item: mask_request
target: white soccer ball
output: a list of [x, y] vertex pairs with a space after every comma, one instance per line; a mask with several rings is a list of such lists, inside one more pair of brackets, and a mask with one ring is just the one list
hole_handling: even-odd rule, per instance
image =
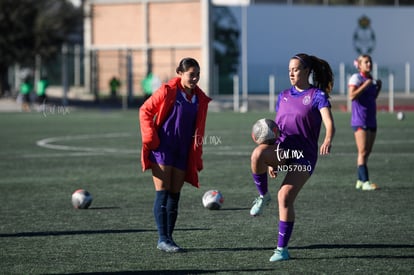
[[278, 136], [278, 127], [274, 120], [268, 119], [266, 118], [262, 118], [255, 122], [252, 128], [252, 138], [255, 143], [260, 144], [274, 144]]
[[93, 198], [91, 194], [87, 191], [83, 189], [79, 189], [75, 191], [74, 191], [72, 195], [72, 204], [74, 208], [79, 209], [87, 209], [91, 205]]
[[204, 207], [211, 210], [219, 210], [224, 202], [224, 198], [221, 192], [217, 190], [210, 190], [206, 192], [205, 192], [202, 198], [202, 202]]
[[397, 113], [397, 119], [400, 120], [404, 120], [405, 116], [405, 114], [404, 113], [400, 111], [400, 112]]

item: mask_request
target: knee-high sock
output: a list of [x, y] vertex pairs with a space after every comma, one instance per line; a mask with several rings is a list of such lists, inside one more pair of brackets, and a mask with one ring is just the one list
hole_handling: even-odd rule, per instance
[[176, 193], [168, 193], [167, 206], [167, 235], [170, 240], [172, 240], [172, 236], [175, 226], [178, 214], [178, 207], [180, 196], [180, 192]]
[[361, 180], [363, 182], [369, 181], [369, 177], [367, 165], [365, 164], [363, 165], [359, 165], [358, 168], [358, 174], [359, 180]]
[[156, 223], [159, 236], [159, 242], [166, 241], [168, 240], [167, 221], [167, 212], [166, 208], [167, 204], [168, 193], [165, 189], [161, 191], [156, 191], [156, 193], [153, 210]]
[[287, 247], [293, 230], [294, 222], [289, 222], [279, 221], [279, 225], [278, 242], [277, 247], [281, 248], [286, 247]]
[[258, 192], [261, 196], [264, 196], [268, 191], [268, 182], [267, 173], [259, 174], [254, 174], [253, 172], [252, 176]]

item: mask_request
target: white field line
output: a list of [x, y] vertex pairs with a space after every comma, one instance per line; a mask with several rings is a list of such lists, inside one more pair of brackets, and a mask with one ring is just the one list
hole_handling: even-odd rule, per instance
[[109, 138], [118, 138], [129, 137], [132, 135], [128, 133], [110, 133], [106, 134], [83, 135], [71, 136], [53, 137], [40, 140], [36, 142], [36, 145], [44, 148], [56, 150], [67, 151], [87, 152], [92, 153], [99, 154], [112, 153], [116, 153], [127, 154], [136, 153], [136, 150], [122, 149], [104, 147], [102, 148], [87, 147], [52, 144], [57, 142], [64, 141], [83, 140]]
[[[123, 149], [104, 147], [92, 147], [74, 146], [58, 144], [59, 142], [81, 140], [115, 138], [123, 138], [133, 136], [129, 133], [108, 133], [106, 134], [74, 135], [70, 136], [51, 137], [40, 140], [36, 142], [37, 146], [44, 148], [61, 151], [66, 151], [66, 153], [58, 154], [29, 154], [22, 156], [30, 158], [41, 157], [66, 157], [71, 156], [75, 157], [86, 156], [98, 156], [106, 154], [122, 154], [129, 155], [140, 154], [140, 148], [134, 149]], [[244, 156], [249, 157], [254, 146], [253, 144], [248, 144], [241, 146], [230, 146], [223, 144], [219, 144], [215, 145], [211, 144], [205, 144], [203, 150], [206, 155], [233, 156]], [[334, 143], [333, 144], [331, 156], [356, 156], [356, 150], [347, 152], [336, 152], [335, 148], [339, 148], [349, 146], [356, 146], [352, 140], [348, 142]], [[410, 144], [414, 143], [414, 139], [408, 140], [382, 140], [376, 141], [375, 145], [381, 145]], [[395, 152], [391, 153], [387, 152], [376, 152], [375, 148], [371, 155], [390, 156], [403, 156], [412, 157], [414, 152]]]

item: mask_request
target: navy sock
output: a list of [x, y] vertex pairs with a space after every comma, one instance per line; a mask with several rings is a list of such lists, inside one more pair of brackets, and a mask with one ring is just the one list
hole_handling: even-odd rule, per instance
[[361, 180], [363, 182], [369, 181], [369, 178], [367, 165], [359, 165], [358, 168], [358, 176], [359, 180]]
[[170, 240], [172, 240], [172, 236], [175, 226], [178, 215], [178, 207], [180, 196], [180, 192], [176, 193], [170, 193], [169, 191], [168, 195], [167, 204], [167, 235]]
[[156, 193], [153, 210], [156, 223], [159, 236], [159, 242], [166, 241], [168, 240], [167, 227], [167, 212], [166, 208], [167, 204], [168, 193], [165, 189], [160, 191], [156, 191]]

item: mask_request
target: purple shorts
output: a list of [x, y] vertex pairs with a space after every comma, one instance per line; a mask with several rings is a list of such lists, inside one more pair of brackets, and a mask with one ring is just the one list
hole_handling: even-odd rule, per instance
[[282, 172], [282, 171], [287, 172], [308, 172], [311, 176], [316, 166], [316, 161], [314, 162], [311, 161], [306, 159], [300, 158], [302, 159], [288, 159], [285, 164], [278, 167], [278, 170]]
[[316, 166], [317, 159], [317, 155], [315, 156], [308, 151], [303, 150], [299, 149], [293, 149], [294, 146], [290, 146], [283, 142], [278, 145], [283, 151], [276, 150], [277, 158], [279, 159], [283, 159], [284, 163], [274, 167], [277, 172], [308, 172], [311, 176]]
[[172, 166], [174, 167], [185, 171], [187, 168], [188, 153], [187, 151], [184, 155], [182, 152], [175, 152], [172, 150], [165, 150], [166, 148], [162, 149], [158, 148], [155, 150], [151, 151], [150, 156], [149, 155], [150, 161], [151, 161], [158, 164], [168, 166]]

